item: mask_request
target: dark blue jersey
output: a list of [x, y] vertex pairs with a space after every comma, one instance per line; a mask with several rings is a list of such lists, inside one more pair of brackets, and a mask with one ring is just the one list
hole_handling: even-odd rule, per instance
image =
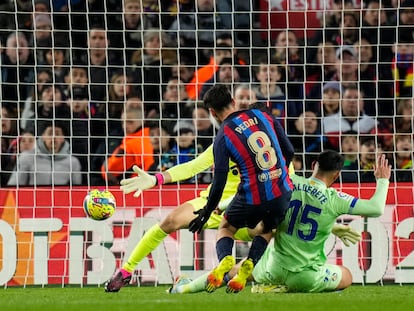
[[[277, 120], [269, 114], [256, 109], [233, 112], [224, 121], [218, 133], [214, 143], [214, 163], [215, 181], [221, 184], [223, 181], [216, 180], [216, 176], [223, 176], [228, 172], [230, 159], [237, 164], [240, 172], [241, 180], [238, 190], [237, 196], [247, 204], [258, 205], [262, 202], [272, 200], [292, 190], [292, 184], [288, 174], [288, 170], [287, 165], [293, 155], [293, 148], [283, 130]], [[216, 201], [216, 197], [211, 201]]]

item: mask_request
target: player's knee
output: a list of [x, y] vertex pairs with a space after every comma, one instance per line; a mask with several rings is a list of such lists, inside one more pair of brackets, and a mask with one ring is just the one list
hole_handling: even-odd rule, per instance
[[348, 268], [343, 266], [341, 266], [342, 273], [342, 277], [337, 289], [344, 289], [352, 285], [353, 277], [352, 279], [352, 274]]
[[192, 205], [188, 204], [183, 204], [178, 207], [170, 212], [161, 223], [160, 226], [166, 233], [171, 233], [184, 228], [188, 228], [189, 221], [197, 216], [193, 214], [193, 209]]
[[178, 230], [182, 227], [182, 224], [180, 224], [179, 217], [178, 217], [173, 213], [168, 214], [165, 219], [161, 222], [160, 226], [166, 233], [170, 233], [174, 232]]

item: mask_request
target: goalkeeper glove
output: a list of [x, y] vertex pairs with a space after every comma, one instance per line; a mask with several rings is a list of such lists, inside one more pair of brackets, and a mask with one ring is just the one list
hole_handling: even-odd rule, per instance
[[208, 220], [212, 212], [212, 211], [207, 210], [204, 206], [204, 208], [193, 212], [194, 214], [199, 215], [191, 221], [189, 225], [189, 231], [193, 233], [200, 233], [204, 225]]
[[341, 239], [341, 240], [348, 248], [351, 244], [355, 244], [361, 240], [361, 235], [360, 233], [353, 230], [350, 226], [346, 225], [339, 224], [335, 224], [332, 229], [331, 232], [336, 236]]
[[164, 179], [162, 174], [158, 173], [154, 176], [149, 174], [137, 166], [135, 164], [132, 169], [138, 176], [125, 179], [121, 180], [121, 185], [120, 189], [125, 193], [123, 194], [128, 194], [135, 191], [133, 197], [139, 197], [143, 190], [149, 189], [154, 187], [155, 185], [164, 183]]

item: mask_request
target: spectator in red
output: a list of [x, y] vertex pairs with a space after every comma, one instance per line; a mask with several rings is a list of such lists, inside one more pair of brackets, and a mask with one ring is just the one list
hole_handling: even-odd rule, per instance
[[235, 85], [241, 82], [240, 66], [236, 66], [236, 60], [233, 58], [223, 58], [220, 63], [218, 71], [208, 80], [204, 84], [201, 90], [200, 94], [200, 98], [204, 98], [204, 96], [208, 90], [216, 84], [223, 84], [228, 88], [230, 92], [233, 92]]
[[154, 162], [154, 153], [152, 144], [150, 138], [150, 127], [143, 127], [143, 114], [142, 109], [131, 109], [122, 113], [122, 122], [124, 129], [125, 136], [121, 143], [107, 159], [101, 168], [101, 172], [104, 179], [111, 185], [118, 185], [121, 178], [125, 178], [124, 173], [131, 173], [133, 165], [137, 165], [146, 171], [150, 169]]
[[[242, 66], [246, 64], [244, 60], [238, 55], [238, 51], [234, 47], [233, 38], [229, 32], [222, 32], [217, 35], [215, 47], [211, 51], [208, 64], [204, 65], [200, 69], [196, 70], [193, 77], [189, 83], [190, 89], [186, 88], [190, 99], [195, 100], [203, 99], [200, 95], [201, 89], [204, 83], [212, 77], [217, 71], [219, 67], [220, 62], [225, 58], [230, 58], [234, 57], [235, 61], [235, 64]], [[241, 70], [240, 74], [241, 74], [243, 80], [248, 80], [250, 76], [247, 72], [248, 68], [246, 65], [245, 70]]]

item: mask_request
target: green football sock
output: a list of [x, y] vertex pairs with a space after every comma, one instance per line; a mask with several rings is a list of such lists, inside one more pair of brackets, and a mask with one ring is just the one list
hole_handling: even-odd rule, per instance
[[156, 249], [161, 242], [169, 235], [163, 231], [157, 223], [147, 231], [139, 242], [135, 247], [133, 251], [129, 257], [127, 261], [123, 266], [126, 271], [133, 272], [140, 261], [144, 258], [155, 249]]
[[209, 272], [205, 274], [200, 276], [194, 280], [187, 284], [180, 286], [179, 292], [182, 293], [196, 293], [200, 292], [205, 291], [207, 278], [210, 273], [211, 272]]

